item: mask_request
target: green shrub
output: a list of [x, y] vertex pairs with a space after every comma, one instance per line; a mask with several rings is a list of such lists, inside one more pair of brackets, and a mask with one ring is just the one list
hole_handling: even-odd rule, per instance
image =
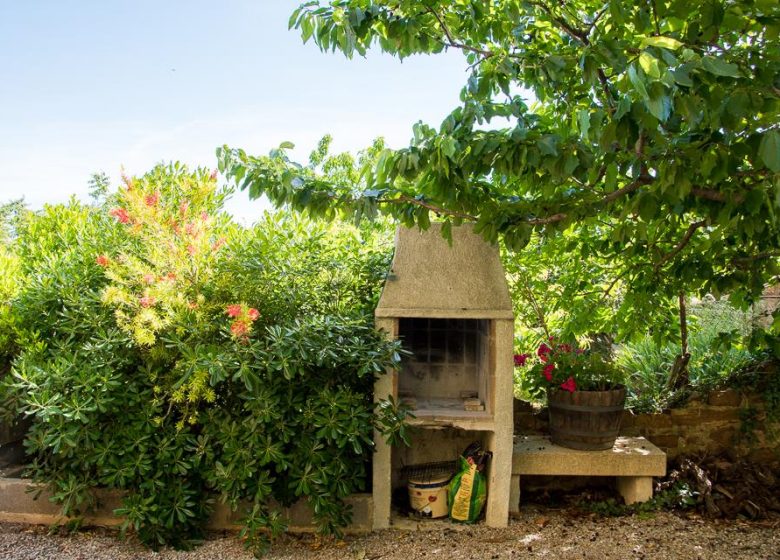
[[375, 415], [372, 391], [375, 375], [399, 364], [399, 344], [387, 341], [374, 330], [369, 316], [389, 257], [387, 230], [318, 225], [282, 214], [266, 217], [253, 229], [238, 228], [220, 209], [227, 194], [205, 170], [194, 172], [177, 164], [157, 167], [143, 177], [131, 179], [104, 206], [58, 205], [28, 216], [13, 245], [23, 281], [12, 299], [19, 349], [11, 374], [0, 385], [0, 407], [10, 415], [21, 412], [34, 420], [25, 446], [34, 460], [30, 472], [35, 479], [49, 484], [66, 515], [79, 516], [93, 504], [92, 490], [99, 485], [128, 492], [118, 513], [146, 544], [186, 547], [198, 541], [215, 498], [245, 512], [245, 542], [261, 548], [266, 530], [275, 535], [285, 528], [275, 507], [306, 499], [321, 534], [337, 534], [351, 517], [343, 498], [366, 487], [375, 427], [394, 437], [402, 429], [402, 412], [387, 406]]

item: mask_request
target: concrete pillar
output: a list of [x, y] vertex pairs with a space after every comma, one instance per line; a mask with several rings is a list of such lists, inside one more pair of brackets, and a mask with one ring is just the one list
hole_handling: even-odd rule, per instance
[[493, 433], [488, 435], [488, 448], [493, 452], [488, 489], [489, 494], [486, 515], [486, 525], [493, 527], [506, 527], [508, 520], [511, 490], [513, 441], [513, 351], [512, 342], [514, 334], [513, 320], [494, 320], [494, 329], [492, 338], [494, 366], [492, 374], [493, 396]]
[[[384, 529], [390, 527], [392, 486], [391, 482], [392, 472], [392, 448], [388, 445], [380, 432], [376, 429], [374, 434], [375, 452], [373, 459], [373, 472], [372, 476], [373, 488], [374, 512], [373, 529]], [[376, 379], [374, 387], [374, 401], [378, 402], [386, 399], [390, 396], [397, 399], [397, 372], [390, 370]], [[397, 320], [389, 318], [376, 318], [376, 328], [383, 332], [388, 339], [395, 339], [397, 335]]]
[[642, 502], [649, 500], [653, 497], [653, 486], [652, 484], [653, 478], [649, 476], [618, 476], [616, 479], [616, 485], [619, 492], [627, 505]]

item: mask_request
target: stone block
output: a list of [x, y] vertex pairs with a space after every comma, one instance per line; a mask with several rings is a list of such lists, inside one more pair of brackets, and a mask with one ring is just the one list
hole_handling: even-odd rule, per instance
[[733, 389], [725, 389], [711, 392], [708, 397], [708, 404], [714, 406], [722, 406], [739, 407], [742, 401], [742, 395], [737, 391]]
[[[49, 501], [51, 495], [42, 485], [37, 485], [28, 479], [0, 478], [0, 522], [25, 523], [48, 525], [61, 524], [67, 521], [60, 513], [60, 506]], [[98, 489], [96, 493], [97, 505], [95, 509], [84, 516], [84, 526], [119, 526], [124, 520], [114, 515], [113, 511], [120, 507], [124, 493], [118, 490]], [[352, 506], [352, 524], [346, 529], [346, 533], [362, 533], [370, 531], [373, 525], [373, 500], [371, 494], [354, 494], [347, 497], [345, 501]], [[288, 519], [290, 532], [297, 533], [313, 532], [315, 529], [311, 512], [304, 501], [300, 501], [289, 508], [283, 509], [283, 516]], [[208, 524], [208, 528], [219, 530], [232, 530], [240, 528], [240, 513], [234, 512], [225, 504], [217, 503]], [[35, 490], [42, 490], [36, 500]]]
[[673, 435], [658, 435], [653, 438], [653, 443], [659, 448], [669, 453], [669, 450], [676, 449], [678, 448], [680, 439], [678, 435]]

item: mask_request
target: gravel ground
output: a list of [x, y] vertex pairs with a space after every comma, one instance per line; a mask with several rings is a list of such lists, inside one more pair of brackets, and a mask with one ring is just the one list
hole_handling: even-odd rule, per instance
[[[391, 530], [320, 545], [312, 536], [290, 536], [276, 543], [266, 559], [403, 560], [444, 558], [449, 559], [485, 559], [530, 558], [611, 560], [616, 559], [780, 559], [780, 526], [778, 522], [751, 523], [739, 521], [706, 521], [697, 517], [684, 518], [668, 513], [659, 513], [647, 518], [634, 517], [606, 518], [592, 516], [576, 517], [566, 512], [541, 510], [524, 512], [505, 529], [492, 529], [482, 526], [456, 526], [445, 523], [421, 524], [419, 530]], [[143, 560], [147, 559], [184, 560], [220, 559], [227, 560], [251, 558], [234, 535], [214, 535], [198, 549], [188, 552], [168, 550], [152, 552], [133, 540], [120, 541], [114, 532], [103, 530], [83, 531], [69, 536], [49, 535], [46, 528], [12, 524], [0, 524], [0, 558], [19, 560]]]

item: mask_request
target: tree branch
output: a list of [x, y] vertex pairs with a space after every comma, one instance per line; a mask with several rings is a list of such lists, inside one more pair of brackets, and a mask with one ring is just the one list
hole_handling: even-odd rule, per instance
[[436, 11], [431, 8], [425, 8], [438, 22], [447, 40], [446, 44], [451, 47], [479, 54], [486, 58], [492, 57], [494, 54], [493, 52], [478, 48], [456, 41], [443, 20]]
[[377, 203], [398, 204], [407, 203], [425, 208], [433, 212], [438, 215], [445, 215], [474, 221], [478, 220], [476, 216], [458, 211], [450, 210], [428, 203], [423, 200], [405, 195], [401, 195], [397, 198], [381, 199], [376, 200]]
[[654, 266], [654, 272], [656, 272], [667, 262], [672, 259], [683, 250], [690, 241], [697, 229], [698, 229], [707, 225], [708, 219], [704, 219], [690, 224], [684, 235], [672, 250], [661, 258]]
[[741, 203], [744, 199], [744, 195], [740, 193], [737, 193], [730, 197], [719, 191], [709, 189], [697, 188], [691, 188], [691, 194], [698, 197], [717, 202], [728, 202]]

